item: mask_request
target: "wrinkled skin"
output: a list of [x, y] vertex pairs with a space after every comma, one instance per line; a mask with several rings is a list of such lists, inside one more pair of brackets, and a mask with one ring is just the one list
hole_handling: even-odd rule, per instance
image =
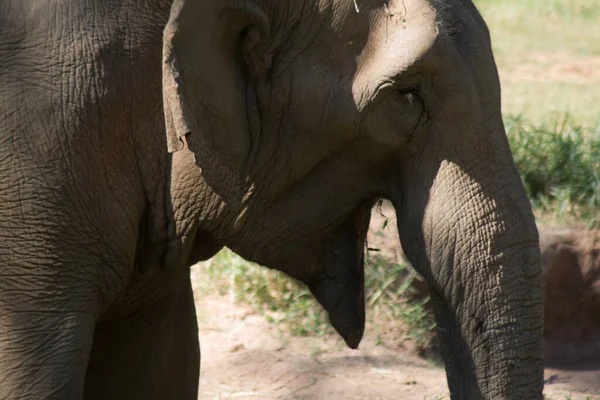
[[351, 0], [145, 0], [65, 1], [2, 0], [0, 10], [0, 398], [194, 399], [197, 395], [199, 355], [195, 314], [188, 267], [227, 246], [247, 259], [280, 270], [308, 284], [349, 346], [357, 347], [364, 331], [363, 250], [371, 206], [377, 197], [389, 198], [395, 206], [404, 251], [430, 285], [452, 399], [542, 399], [541, 335], [542, 317], [538, 238], [530, 207], [512, 160], [501, 119], [499, 85], [487, 28], [470, 0], [358, 0], [359, 13]]

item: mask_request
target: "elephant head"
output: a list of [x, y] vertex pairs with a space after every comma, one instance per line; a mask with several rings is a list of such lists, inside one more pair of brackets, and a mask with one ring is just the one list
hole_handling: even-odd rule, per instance
[[511, 156], [500, 113], [500, 88], [487, 28], [470, 0], [308, 0], [294, 1], [250, 0], [176, 0], [164, 36], [163, 84], [169, 151], [191, 151], [204, 188], [217, 199], [218, 228], [211, 235], [245, 258], [282, 271], [308, 284], [350, 347], [357, 347], [364, 329], [363, 250], [371, 206], [377, 197], [389, 198], [395, 206], [404, 250], [417, 270], [425, 277], [431, 290], [452, 397], [462, 398], [541, 398], [542, 377], [541, 350], [542, 307], [538, 239], [531, 209]]

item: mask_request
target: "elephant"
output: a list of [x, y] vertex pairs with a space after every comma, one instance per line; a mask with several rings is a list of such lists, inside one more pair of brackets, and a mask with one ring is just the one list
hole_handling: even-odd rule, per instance
[[0, 399], [196, 399], [200, 365], [197, 325], [189, 267], [227, 247], [242, 257], [304, 282], [327, 312], [331, 323], [350, 348], [357, 348], [364, 332], [364, 250], [371, 209], [378, 199], [389, 199], [395, 208], [403, 250], [429, 287], [452, 399], [543, 399], [541, 272], [538, 235], [530, 205], [511, 154], [501, 116], [500, 85], [487, 26], [471, 0], [63, 0], [59, 1], [4, 0], [0, 1]]

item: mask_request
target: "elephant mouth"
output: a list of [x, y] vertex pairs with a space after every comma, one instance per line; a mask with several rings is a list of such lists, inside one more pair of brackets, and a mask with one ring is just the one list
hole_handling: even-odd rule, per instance
[[364, 298], [362, 286], [362, 282], [336, 282], [329, 278], [322, 279], [324, 280], [315, 281], [309, 285], [311, 291], [315, 297], [328, 312], [330, 323], [351, 349], [357, 349], [363, 336], [365, 324], [365, 315]]
[[339, 223], [323, 240], [319, 235], [310, 241], [283, 247], [273, 245], [251, 248], [240, 248], [235, 245], [227, 245], [234, 251], [242, 256], [247, 255], [247, 259], [257, 263], [283, 272], [307, 285], [314, 296], [327, 312], [331, 324], [350, 348], [357, 349], [363, 336], [365, 325], [364, 266], [364, 249], [371, 211], [374, 201], [367, 201]]
[[308, 285], [312, 293], [328, 313], [329, 319], [332, 325], [350, 348], [357, 349], [364, 334], [365, 320], [364, 277], [364, 239], [368, 226], [368, 217], [366, 221], [366, 228], [364, 219], [358, 218], [358, 224], [353, 221], [344, 225], [342, 230], [330, 240], [325, 250], [324, 264], [319, 277], [310, 281]]

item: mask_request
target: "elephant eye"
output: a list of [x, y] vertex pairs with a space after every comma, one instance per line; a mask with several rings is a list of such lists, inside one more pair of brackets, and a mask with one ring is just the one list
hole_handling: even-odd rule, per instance
[[395, 90], [393, 95], [394, 99], [398, 106], [400, 112], [404, 113], [413, 111], [414, 109], [419, 108], [422, 104], [422, 102], [418, 88], [412, 88], [408, 89], [399, 89]]
[[404, 83], [396, 81], [386, 85], [382, 85], [378, 93], [379, 97], [368, 116], [365, 126], [372, 134], [384, 143], [391, 143], [403, 145], [409, 141], [423, 121], [422, 117], [426, 114], [426, 108], [417, 82], [407, 83], [405, 79]]
[[404, 95], [409, 103], [414, 105], [414, 101], [418, 98], [419, 94], [417, 89], [412, 89], [414, 90], [406, 91], [407, 92], [402, 91], [399, 93]]

